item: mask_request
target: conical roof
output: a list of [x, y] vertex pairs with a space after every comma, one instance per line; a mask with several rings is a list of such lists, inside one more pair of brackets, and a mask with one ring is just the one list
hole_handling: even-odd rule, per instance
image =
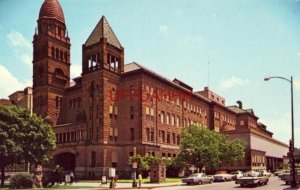
[[41, 7], [39, 15], [39, 20], [43, 19], [44, 18], [49, 18], [56, 19], [64, 23], [65, 23], [65, 21], [63, 11], [58, 1], [59, 0], [45, 0]]
[[106, 38], [108, 43], [118, 48], [121, 48], [122, 46], [117, 38], [109, 24], [104, 16], [102, 16], [102, 17], [90, 35], [85, 43], [86, 46], [89, 46], [94, 44], [100, 41], [101, 38]]

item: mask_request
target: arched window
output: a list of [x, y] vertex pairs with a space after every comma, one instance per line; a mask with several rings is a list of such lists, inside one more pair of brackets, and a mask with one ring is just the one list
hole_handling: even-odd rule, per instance
[[59, 51], [56, 47], [56, 57], [55, 58], [59, 59]]
[[54, 59], [55, 57], [55, 48], [53, 46], [51, 49], [51, 55]]
[[60, 54], [60, 60], [63, 60], [63, 51], [61, 49]]
[[161, 120], [161, 123], [164, 123], [164, 112], [161, 112], [160, 116]]
[[96, 165], [96, 154], [93, 150], [91, 153], [91, 167], [95, 167]]
[[66, 63], [68, 59], [67, 55], [67, 52], [64, 52], [64, 59]]

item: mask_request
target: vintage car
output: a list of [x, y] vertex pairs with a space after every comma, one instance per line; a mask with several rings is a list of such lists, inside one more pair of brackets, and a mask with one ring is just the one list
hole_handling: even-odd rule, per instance
[[272, 173], [271, 173], [266, 170], [259, 170], [256, 172], [262, 173], [262, 175], [271, 177]]
[[282, 170], [278, 175], [279, 178], [282, 179], [282, 176], [286, 174], [290, 174], [290, 170]]
[[251, 185], [257, 185], [257, 186], [261, 185], [265, 185], [267, 184], [269, 180], [269, 176], [265, 176], [260, 172], [257, 172], [252, 171], [244, 173], [242, 177], [236, 180], [235, 184], [240, 184], [241, 187]]
[[230, 174], [226, 173], [218, 173], [220, 174], [216, 174], [213, 176], [214, 182], [223, 181], [224, 182], [225, 181], [229, 181], [233, 180], [234, 176]]
[[241, 171], [234, 171], [229, 174], [233, 175], [233, 180], [235, 180], [241, 178], [243, 176], [243, 172]]
[[[291, 177], [290, 172], [286, 173], [283, 173], [281, 176], [281, 180], [283, 180], [287, 186], [288, 185], [291, 183]], [[297, 172], [296, 179], [296, 183], [299, 184], [300, 184], [300, 171], [298, 170], [295, 171]]]
[[212, 183], [213, 181], [213, 177], [208, 176], [204, 173], [193, 173], [195, 174], [191, 174], [189, 177], [185, 178], [182, 179], [182, 183], [186, 183], [188, 185], [193, 184], [197, 184]]

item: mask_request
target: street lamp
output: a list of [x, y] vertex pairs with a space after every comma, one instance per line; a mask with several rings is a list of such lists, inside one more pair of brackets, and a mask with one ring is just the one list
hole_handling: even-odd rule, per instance
[[271, 77], [267, 77], [263, 79], [266, 81], [267, 81], [273, 78], [281, 79], [286, 81], [290, 83], [291, 85], [291, 123], [292, 137], [290, 143], [290, 148], [289, 146], [290, 151], [289, 156], [290, 154], [291, 167], [291, 171], [292, 177], [291, 186], [292, 188], [297, 186], [296, 179], [295, 161], [294, 156], [294, 119], [293, 102], [293, 79], [292, 75], [290, 80], [286, 78], [278, 76], [273, 76]]

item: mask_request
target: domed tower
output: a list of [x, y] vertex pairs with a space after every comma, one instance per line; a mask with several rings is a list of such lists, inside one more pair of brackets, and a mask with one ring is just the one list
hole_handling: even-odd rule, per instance
[[38, 25], [33, 38], [33, 99], [34, 97], [33, 106], [34, 112], [44, 117], [48, 116], [52, 119], [54, 124], [56, 124], [62, 104], [62, 98], [64, 95], [65, 88], [69, 86], [70, 76], [70, 40], [68, 35], [63, 12], [58, 0], [45, 0], [40, 10], [39, 17], [37, 21]]

